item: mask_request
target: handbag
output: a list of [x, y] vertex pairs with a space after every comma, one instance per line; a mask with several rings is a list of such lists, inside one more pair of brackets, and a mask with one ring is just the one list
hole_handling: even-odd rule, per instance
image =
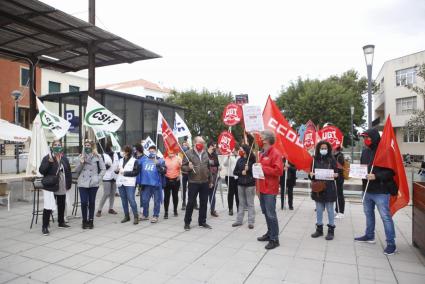
[[325, 190], [326, 186], [326, 185], [325, 181], [322, 181], [312, 180], [311, 185], [312, 192], [317, 193], [319, 193]]
[[58, 165], [58, 169], [55, 175], [47, 175], [42, 178], [41, 181], [44, 190], [54, 192], [58, 191], [59, 187], [59, 175], [60, 165]]

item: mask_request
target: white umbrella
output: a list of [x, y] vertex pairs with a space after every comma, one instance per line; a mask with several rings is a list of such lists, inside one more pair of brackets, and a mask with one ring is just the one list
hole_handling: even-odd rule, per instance
[[27, 129], [14, 124], [10, 123], [6, 120], [0, 119], [0, 139], [18, 142], [26, 142], [31, 135], [31, 131]]
[[43, 158], [50, 152], [44, 131], [44, 128], [41, 127], [41, 122], [39, 116], [37, 115], [33, 122], [32, 132], [31, 132], [31, 140], [30, 149], [29, 153], [27, 166], [26, 170], [26, 174], [29, 175], [37, 174], [37, 176], [42, 176], [38, 171], [40, 165]]

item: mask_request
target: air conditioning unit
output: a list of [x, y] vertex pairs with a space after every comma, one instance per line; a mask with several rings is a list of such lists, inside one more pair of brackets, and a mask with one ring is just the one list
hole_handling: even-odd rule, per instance
[[146, 98], [147, 99], [151, 100], [155, 100], [156, 99], [152, 96], [147, 95]]
[[164, 102], [164, 99], [163, 98], [157, 97], [156, 100], [160, 102]]

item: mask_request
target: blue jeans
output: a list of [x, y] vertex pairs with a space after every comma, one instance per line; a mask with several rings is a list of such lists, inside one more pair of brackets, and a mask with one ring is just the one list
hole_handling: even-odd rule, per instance
[[334, 226], [334, 219], [335, 215], [334, 202], [316, 202], [316, 221], [317, 225], [323, 225], [323, 214], [325, 209], [325, 207], [328, 214], [328, 224], [332, 226]]
[[95, 203], [98, 187], [91, 187], [89, 188], [79, 187], [79, 189], [81, 204], [82, 218], [85, 223], [89, 220], [94, 220]]
[[135, 200], [135, 187], [133, 186], [125, 186], [123, 185], [119, 187], [119, 192], [121, 199], [124, 212], [125, 215], [129, 215], [129, 207], [128, 205], [129, 203], [132, 210], [134, 216], [138, 216], [137, 205], [137, 204]]
[[266, 235], [271, 239], [269, 240], [278, 241], [279, 229], [278, 221], [276, 213], [276, 195], [266, 194], [260, 193], [260, 204], [262, 212], [265, 216], [266, 221], [267, 225], [267, 231]]
[[395, 245], [395, 230], [394, 225], [390, 211], [389, 204], [390, 198], [390, 194], [374, 194], [366, 193], [364, 198], [363, 207], [366, 218], [366, 231], [365, 235], [369, 238], [374, 239], [375, 237], [375, 204], [377, 208], [383, 222], [386, 237], [386, 241], [388, 245]]
[[153, 195], [154, 201], [154, 205], [153, 216], [155, 217], [159, 217], [160, 211], [160, 206], [162, 198], [162, 190], [161, 188], [156, 186], [145, 185], [144, 184], [142, 193], [143, 207], [143, 216], [148, 218], [149, 214], [149, 202]]

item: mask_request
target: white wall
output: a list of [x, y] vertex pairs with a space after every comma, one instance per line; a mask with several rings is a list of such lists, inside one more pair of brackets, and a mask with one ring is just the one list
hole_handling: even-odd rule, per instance
[[61, 84], [61, 93], [65, 93], [69, 92], [69, 85], [80, 87], [80, 91], [84, 91], [88, 89], [88, 79], [74, 75], [70, 73], [62, 73], [55, 71], [47, 69], [41, 69], [41, 95], [45, 95], [49, 93], [49, 81], [53, 81]]

